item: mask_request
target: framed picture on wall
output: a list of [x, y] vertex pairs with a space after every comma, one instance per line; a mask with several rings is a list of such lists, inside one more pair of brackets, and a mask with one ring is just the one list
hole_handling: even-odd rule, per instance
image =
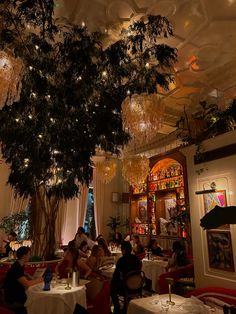
[[[217, 205], [221, 207], [223, 207], [227, 206], [226, 191], [224, 190], [216, 190], [216, 191], [209, 193], [203, 194], [204, 208], [204, 210], [205, 214], [209, 212], [211, 210]], [[225, 224], [218, 227], [217, 229], [230, 229], [230, 225], [229, 224]]]
[[215, 230], [213, 231], [207, 231], [208, 254], [209, 258], [209, 264], [210, 268], [218, 269], [221, 270], [225, 271], [234, 272], [235, 270], [233, 256], [232, 244], [231, 239], [231, 235], [230, 231], [221, 231]]
[[138, 205], [137, 208], [136, 219], [135, 219], [137, 223], [147, 223], [147, 201], [145, 200], [139, 200], [137, 204]]

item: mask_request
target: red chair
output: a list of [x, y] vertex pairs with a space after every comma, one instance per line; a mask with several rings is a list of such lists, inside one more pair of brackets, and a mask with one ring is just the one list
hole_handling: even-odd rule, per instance
[[16, 313], [2, 306], [0, 306], [0, 314], [14, 314]]
[[205, 288], [198, 288], [185, 295], [185, 297], [189, 297], [194, 296], [198, 298], [203, 301], [207, 300], [205, 299], [209, 297], [210, 297], [218, 299], [226, 303], [236, 306], [236, 291], [235, 289], [231, 289], [218, 287], [207, 287]]
[[89, 314], [96, 314], [100, 313], [105, 314], [110, 314], [110, 286], [108, 281], [106, 280], [101, 280], [98, 278], [96, 273], [91, 273], [89, 277], [90, 283], [89, 282], [86, 286], [87, 290], [86, 289], [87, 299], [87, 310]]
[[172, 292], [178, 294], [178, 281], [180, 278], [187, 277], [194, 277], [194, 268], [193, 264], [189, 264], [189, 265], [181, 267], [173, 271], [167, 272], [160, 275], [159, 280], [159, 293], [162, 294], [168, 293], [168, 283], [166, 279], [167, 278], [173, 278], [174, 282], [173, 286], [172, 287]]

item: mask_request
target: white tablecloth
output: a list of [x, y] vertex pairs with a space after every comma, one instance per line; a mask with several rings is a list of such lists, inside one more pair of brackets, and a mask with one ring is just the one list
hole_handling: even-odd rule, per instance
[[115, 264], [122, 255], [122, 253], [120, 249], [115, 249], [117, 250], [111, 250], [111, 253], [114, 258], [114, 259]]
[[143, 259], [142, 262], [142, 270], [144, 271], [146, 278], [152, 280], [152, 289], [157, 292], [159, 292], [159, 279], [160, 275], [166, 272], [166, 267], [168, 263], [167, 261], [159, 260], [151, 260]]
[[[128, 307], [127, 314], [162, 314], [167, 312], [162, 311], [161, 305], [162, 301], [164, 302], [169, 299], [169, 294], [164, 294], [162, 295], [158, 295], [150, 297], [135, 299], [130, 301]], [[172, 299], [175, 303], [175, 305], [171, 306], [170, 305], [167, 313], [175, 314], [211, 314], [210, 308], [205, 306], [202, 302], [195, 298], [194, 299], [190, 298], [184, 298], [184, 297], [172, 294]], [[216, 309], [216, 312], [213, 314], [218, 314], [223, 313], [223, 311]]]
[[75, 287], [70, 290], [65, 290], [65, 284], [56, 286], [49, 291], [42, 291], [43, 284], [39, 284], [33, 286], [28, 289], [27, 294], [27, 300], [25, 304], [27, 308], [27, 313], [30, 314], [72, 314], [74, 310], [76, 303], [81, 305], [86, 308], [86, 288], [84, 285], [82, 286]]

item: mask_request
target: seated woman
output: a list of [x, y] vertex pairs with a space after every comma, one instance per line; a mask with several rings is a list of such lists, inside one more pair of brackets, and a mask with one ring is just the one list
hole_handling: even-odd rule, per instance
[[189, 264], [184, 244], [183, 244], [179, 241], [175, 241], [173, 244], [172, 251], [172, 255], [170, 259], [168, 260], [168, 264], [166, 268], [167, 271], [172, 271], [177, 269], [177, 268], [185, 266]]
[[150, 247], [149, 248], [152, 254], [157, 256], [161, 256], [161, 257], [163, 256], [162, 251], [162, 249], [159, 244], [158, 244], [156, 239], [151, 239], [150, 243]]
[[79, 256], [79, 252], [76, 248], [72, 246], [68, 246], [68, 248], [65, 252], [63, 260], [58, 264], [56, 268], [56, 272], [59, 276], [61, 278], [67, 278], [68, 274], [68, 272], [72, 272], [73, 269], [79, 270], [81, 274], [81, 278], [82, 277], [86, 279], [89, 276], [92, 271], [90, 267], [84, 262], [83, 262]]
[[101, 266], [102, 262], [102, 258], [105, 256], [103, 248], [99, 245], [94, 245], [91, 251], [91, 254], [87, 260], [87, 264], [94, 273], [100, 274], [99, 269]]
[[120, 247], [120, 246], [123, 241], [122, 234], [120, 232], [116, 232], [114, 235], [113, 239], [113, 243], [116, 247]]
[[30, 255], [30, 247], [23, 246], [18, 249], [16, 253], [17, 259], [8, 271], [5, 278], [4, 283], [4, 292], [5, 302], [7, 306], [11, 309], [13, 309], [15, 313], [21, 314], [26, 313], [26, 309], [23, 304], [25, 303], [27, 298], [26, 294], [25, 289], [35, 284], [43, 282], [43, 278], [42, 277], [35, 279], [29, 280], [27, 276], [25, 275], [24, 270], [24, 265], [29, 261]]
[[103, 238], [101, 238], [97, 240], [98, 244], [99, 245], [103, 248], [104, 252], [104, 255], [110, 257], [111, 255], [111, 253], [108, 247], [106, 240]]

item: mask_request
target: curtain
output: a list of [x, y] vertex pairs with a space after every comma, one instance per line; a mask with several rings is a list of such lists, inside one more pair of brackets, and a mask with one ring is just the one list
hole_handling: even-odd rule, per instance
[[96, 168], [94, 168], [93, 171], [93, 184], [94, 190], [93, 188], [94, 194], [94, 214], [95, 218], [96, 234], [98, 235], [102, 233], [102, 229], [104, 224], [104, 202], [105, 188], [105, 184], [101, 182], [100, 178], [97, 175]]
[[12, 189], [10, 201], [10, 215], [20, 212], [26, 208], [29, 202], [29, 196], [28, 198], [24, 198], [17, 195], [13, 189]]
[[78, 225], [80, 226], [84, 226], [84, 224], [86, 216], [88, 200], [88, 195], [89, 189], [87, 185], [85, 184], [81, 185], [80, 186], [80, 194], [78, 198], [77, 197], [78, 209]]
[[65, 201], [63, 200], [62, 199], [59, 203], [59, 207], [56, 222], [55, 235], [57, 246], [58, 248], [63, 242], [63, 238], [65, 233], [65, 229], [66, 225], [65, 225], [67, 210], [67, 205]]
[[88, 194], [88, 190], [89, 190], [86, 184], [80, 186], [80, 194], [76, 197], [66, 202], [64, 202], [63, 209], [63, 215], [62, 212], [60, 218], [61, 223], [61, 227], [59, 227], [61, 231], [61, 235], [60, 238], [62, 243], [64, 244], [68, 244], [68, 242], [74, 239], [76, 233], [79, 226], [83, 226], [84, 224], [87, 210]]

